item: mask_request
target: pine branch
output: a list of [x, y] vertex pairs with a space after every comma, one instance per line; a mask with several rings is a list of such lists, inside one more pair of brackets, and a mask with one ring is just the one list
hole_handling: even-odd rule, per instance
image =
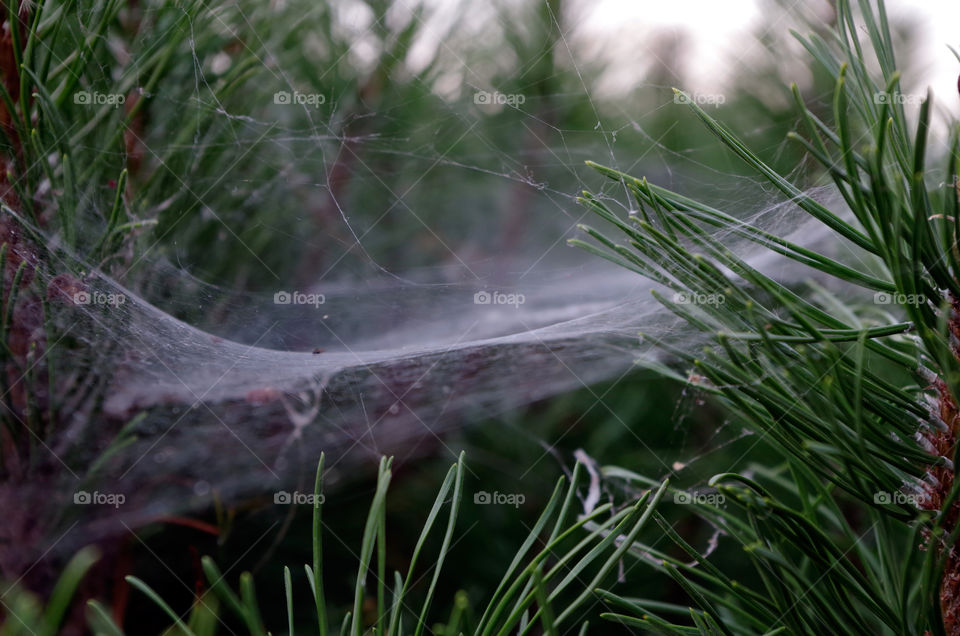
[[[600, 244], [589, 248], [671, 289], [674, 299], [655, 293], [667, 308], [709, 336], [714, 345], [698, 355], [661, 341], [677, 362], [689, 366], [702, 385], [784, 462], [769, 464], [759, 481], [732, 474], [718, 475], [710, 481], [722, 503], [696, 505], [695, 512], [740, 546], [753, 564], [761, 586], [732, 582], [662, 521], [667, 537], [695, 559], [694, 568], [647, 544], [635, 544], [633, 553], [682, 585], [698, 609], [687, 616], [697, 630], [668, 620], [660, 614], [686, 614], [686, 608], [659, 606], [642, 600], [615, 599], [638, 618], [610, 615], [612, 619], [666, 633], [711, 633], [705, 625], [717, 620], [723, 633], [812, 633], [827, 629], [832, 633], [960, 633], [960, 563], [951, 547], [960, 529], [953, 461], [960, 421], [956, 404], [960, 333], [957, 189], [930, 190], [926, 180], [932, 97], [923, 100], [915, 129], [908, 128], [884, 5], [859, 2], [859, 13], [841, 0], [834, 42], [800, 38], [805, 47], [835, 80], [833, 127], [823, 124], [792, 89], [809, 138], [792, 133], [832, 181], [854, 218], [822, 205], [764, 163], [743, 142], [690, 99], [682, 100], [728, 149], [793, 201], [801, 210], [874, 265], [869, 272], [802, 247], [751, 222], [609, 168], [590, 164], [627, 188], [644, 209], [629, 220], [617, 217], [596, 194], [584, 193], [581, 202], [619, 230], [625, 245], [589, 227], [586, 232]], [[874, 303], [899, 304], [908, 321], [887, 321], [865, 306], [776, 280], [755, 269], [716, 236], [739, 237], [834, 279], [848, 298], [875, 294]], [[956, 176], [957, 126], [953, 123], [947, 171]], [[883, 75], [874, 80], [866, 54], [873, 55]], [[870, 522], [851, 521], [862, 514]]]

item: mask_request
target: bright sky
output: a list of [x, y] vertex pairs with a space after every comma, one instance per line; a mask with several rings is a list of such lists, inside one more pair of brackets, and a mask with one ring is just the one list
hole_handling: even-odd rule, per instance
[[[629, 68], [631, 60], [641, 63], [650, 50], [645, 43], [657, 34], [673, 33], [686, 35], [684, 68], [694, 86], [691, 90], [721, 90], [726, 72], [735, 68], [734, 60], [749, 61], [751, 56], [762, 53], [762, 48], [753, 36], [759, 26], [781, 38], [794, 25], [785, 20], [776, 21], [770, 17], [782, 15], [780, 10], [763, 12], [763, 8], [775, 6], [775, 0], [602, 0], [589, 0], [581, 5], [584, 41], [596, 42]], [[920, 49], [914, 53], [924, 72], [920, 84], [930, 84], [941, 99], [951, 99], [953, 106], [957, 104], [956, 86], [960, 64], [947, 48], [948, 43], [960, 49], [960, 3], [955, 0], [887, 0], [888, 13], [893, 27], [904, 21], [919, 21], [920, 32], [927, 35], [920, 39]], [[618, 80], [612, 77], [607, 89], [615, 91]], [[905, 77], [906, 88], [913, 88]]]

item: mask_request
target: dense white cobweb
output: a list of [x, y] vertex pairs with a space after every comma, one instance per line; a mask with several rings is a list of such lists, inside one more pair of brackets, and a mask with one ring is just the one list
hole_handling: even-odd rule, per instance
[[[559, 268], [488, 290], [524, 302], [511, 305], [477, 304], [474, 295], [486, 291], [474, 284], [414, 284], [386, 276], [301, 290], [300, 294], [323, 294], [322, 305], [277, 304], [272, 294], [233, 293], [204, 285], [188, 274], [161, 261], [148, 269], [170, 300], [165, 311], [142, 297], [156, 293], [147, 288], [136, 292], [90, 268], [83, 290], [108, 304], [60, 302], [59, 321], [80, 344], [66, 354], [79, 377], [73, 424], [49, 451], [63, 462], [63, 497], [91, 491], [124, 495], [124, 506], [71, 506], [87, 529], [73, 535], [88, 541], [162, 516], [207, 508], [213, 502], [268, 495], [303, 482], [322, 450], [332, 458], [334, 481], [338, 463], [393, 453], [403, 458], [414, 441], [502, 414], [513, 407], [624, 375], [638, 359], [659, 357], [660, 351], [636, 337], [640, 330], [684, 347], [699, 346], [703, 340], [653, 298], [649, 281], [603, 262]], [[794, 228], [788, 235], [802, 244], [818, 243], [824, 239], [789, 202], [753, 214], [750, 222]], [[794, 282], [808, 275], [758, 247], [731, 241], [731, 246], [757, 268]], [[170, 315], [184, 299], [217, 308], [218, 315], [200, 327]], [[99, 426], [114, 432], [135, 417], [122, 445], [91, 475], [107, 447], [85, 445], [84, 440], [112, 440], [96, 432]], [[103, 381], [99, 409], [82, 401], [90, 385]], [[178, 285], [190, 289], [181, 298]]]
[[[85, 527], [60, 544], [62, 550], [155, 519], [289, 488], [313, 470], [321, 450], [331, 458], [333, 482], [339, 462], [384, 454], [405, 455], [412, 442], [493, 417], [524, 404], [624, 375], [641, 358], [661, 355], [636, 337], [640, 330], [682, 346], [698, 346], [703, 340], [653, 299], [649, 281], [565, 244], [580, 222], [595, 222], [574, 199], [584, 187], [598, 192], [626, 218], [630, 212], [624, 186], [601, 178], [582, 164], [589, 158], [695, 195], [710, 194], [710, 203], [807, 246], [822, 247], [826, 235], [790, 202], [778, 199], [749, 177], [707, 168], [696, 160], [699, 148], [671, 151], [632, 120], [614, 131], [583, 80], [580, 93], [554, 93], [513, 104], [531, 141], [517, 153], [477, 134], [498, 110], [451, 99], [446, 120], [419, 122], [413, 135], [348, 137], [337, 130], [338, 111], [305, 111], [303, 119], [280, 124], [215, 104], [220, 119], [238, 127], [235, 152], [242, 155], [267, 138], [269, 175], [262, 183], [210, 182], [191, 187], [241, 188], [251, 206], [272, 205], [268, 195], [279, 186], [331, 204], [326, 226], [312, 234], [264, 225], [264, 233], [286, 233], [292, 251], [308, 254], [317, 246], [336, 253], [305, 276], [274, 279], [274, 287], [252, 291], [242, 283], [209, 283], [174, 242], [146, 235], [149, 247], [132, 270], [112, 268], [109, 275], [85, 255], [69, 252], [51, 229], [33, 228], [46, 239], [54, 259], [50, 273], [83, 272], [83, 280], [44, 281], [66, 291], [50, 300], [62, 340], [47, 345], [72, 382], [60, 401], [67, 418], [63, 433], [48, 441], [51, 480], [66, 505], [81, 491], [124, 495], [123, 506], [62, 506], [68, 512], [50, 526], [58, 531], [73, 521]], [[387, 209], [363, 209], [364, 197], [339, 194], [330, 177], [347, 153], [359, 156], [349, 167], [354, 190], [385, 189], [378, 157], [412, 166], [413, 178], [387, 197]], [[753, 266], [785, 282], [797, 282], [811, 273], [732, 235], [720, 238]], [[583, 102], [595, 118], [595, 126], [570, 130], [547, 121], [545, 113], [568, 100]], [[457, 126], [453, 139], [471, 141], [479, 149], [457, 157], [448, 148], [419, 142], [439, 124]], [[224, 236], [242, 233], [227, 210], [205, 209], [203, 219], [223, 219]], [[207, 62], [196, 60], [196, 102], [204, 102]], [[98, 231], [104, 202], [91, 198], [83, 214]], [[189, 111], [195, 104], [158, 93], [155, 100]], [[363, 116], [391, 120], [393, 106]], [[159, 158], [167, 151], [162, 142], [146, 151]], [[262, 256], [252, 247], [247, 256], [255, 268]], [[560, 45], [579, 76], [576, 57]], [[48, 494], [51, 483], [27, 485]]]

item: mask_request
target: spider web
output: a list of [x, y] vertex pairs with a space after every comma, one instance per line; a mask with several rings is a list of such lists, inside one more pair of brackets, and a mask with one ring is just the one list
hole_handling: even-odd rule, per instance
[[[523, 405], [626, 374], [639, 358], [658, 359], [659, 351], [637, 339], [639, 330], [680, 346], [696, 347], [703, 341], [651, 296], [651, 282], [566, 245], [591, 218], [575, 199], [585, 188], [628, 217], [630, 197], [623, 185], [601, 178], [583, 164], [592, 159], [708, 201], [758, 227], [771, 229], [805, 246], [822, 250], [833, 240], [792, 203], [783, 201], [732, 164], [722, 171], [706, 165], [706, 145], [671, 151], [651, 118], [674, 105], [667, 85], [652, 84], [661, 100], [636, 119], [594, 97], [590, 69], [558, 16], [547, 10], [539, 26], [558, 35], [545, 50], [577, 80], [552, 92], [502, 93], [524, 103], [476, 103], [479, 92], [497, 93], [492, 71], [462, 66], [468, 51], [436, 41], [443, 64], [427, 76], [417, 75], [413, 53], [404, 80], [422, 87], [406, 96], [431, 102], [434, 118], [410, 123], [409, 102], [367, 104], [334, 87], [321, 105], [277, 103], [268, 96], [307, 90], [304, 75], [289, 59], [304, 54], [275, 33], [257, 42], [259, 18], [239, 4], [216, 9], [192, 29], [213, 28], [247, 33], [245, 43], [265, 69], [259, 94], [233, 102], [220, 98], [218, 80], [236, 60], [191, 44], [179, 90], [161, 87], [150, 95], [159, 129], [136, 138], [143, 161], [164, 175], [159, 196], [127, 204], [132, 218], [157, 222], [136, 236], [125, 259], [92, 262], [92, 251], [68, 247], [52, 227], [31, 227], [44, 240], [53, 264], [36, 275], [48, 291], [59, 340], [46, 344], [63, 393], [54, 397], [65, 422], [62, 432], [45, 441], [49, 470], [43, 479], [18, 487], [21, 500], [43, 496], [45, 523], [37, 524], [63, 551], [174, 514], [209, 509], [214, 502], [272, 495], [302, 481], [326, 451], [332, 484], [349, 463], [390, 453], [404, 459], [418, 438], [434, 437]], [[731, 234], [720, 237], [752, 266], [788, 283], [811, 273]], [[345, 3], [340, 26], [354, 42], [341, 64], [369, 68], [366, 35], [380, 23]], [[85, 190], [79, 208], [83, 233], [99, 237], [114, 192], [96, 183]], [[197, 164], [167, 161], [182, 151], [231, 156], [223, 173], [196, 178]], [[212, 114], [212, 124], [181, 140], [163, 126], [180, 122]], [[81, 491], [122, 495], [123, 505], [70, 505]], [[215, 259], [239, 253], [247, 265], [242, 276], [223, 277]], [[384, 22], [443, 21], [434, 14], [411, 18], [399, 8], [387, 13]], [[555, 124], [565, 111], [576, 111], [577, 127]], [[206, 247], [196, 249], [200, 232], [213, 233]], [[831, 190], [820, 188], [809, 193], [833, 201]]]

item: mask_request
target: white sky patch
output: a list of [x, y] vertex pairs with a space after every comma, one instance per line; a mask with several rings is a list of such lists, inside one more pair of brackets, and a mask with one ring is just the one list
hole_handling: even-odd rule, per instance
[[[759, 29], [784, 42], [789, 40], [788, 29], [797, 27], [791, 16], [781, 11], [772, 0], [671, 0], [667, 2], [646, 0], [592, 0], [577, 7], [577, 18], [583, 21], [577, 28], [577, 40], [592, 54], [598, 54], [608, 61], [604, 79], [597, 88], [600, 92], [612, 96], [629, 90], [643, 79], [642, 71], [652, 68], [666, 38], [678, 38], [680, 58], [665, 62], [690, 84], [685, 90], [722, 91], [732, 73], [745, 72], [753, 57], [765, 52], [755, 37]], [[916, 49], [911, 52], [921, 74], [917, 79], [904, 78], [905, 89], [920, 90], [929, 84], [943, 101], [940, 106], [957, 106], [956, 82], [960, 64], [946, 46], [960, 47], [960, 4], [954, 0], [890, 0], [887, 4], [890, 21], [894, 27], [905, 20], [920, 23]]]
[[924, 37], [918, 38], [916, 57], [923, 76], [918, 86], [928, 85], [934, 87], [935, 94], [942, 100], [941, 104], [956, 109], [958, 104], [957, 79], [960, 72], [960, 63], [946, 45], [950, 45], [960, 50], [960, 4], [954, 0], [926, 0], [922, 2], [899, 0], [890, 4], [889, 10], [891, 23], [908, 16], [921, 21]]
[[706, 0], [682, 0], [638, 2], [634, 0], [601, 0], [584, 4], [578, 13], [584, 19], [579, 31], [585, 45], [611, 60], [610, 71], [599, 89], [604, 92], [616, 93], [633, 87], [638, 79], [637, 65], [646, 70], [656, 65], [660, 47], [665, 37], [678, 37], [682, 43], [678, 60], [658, 60], [666, 66], [680, 66], [674, 70], [702, 90], [720, 90], [729, 72], [724, 61], [743, 54], [743, 45], [760, 48], [752, 36], [759, 14], [754, 0], [728, 0], [721, 2]]

